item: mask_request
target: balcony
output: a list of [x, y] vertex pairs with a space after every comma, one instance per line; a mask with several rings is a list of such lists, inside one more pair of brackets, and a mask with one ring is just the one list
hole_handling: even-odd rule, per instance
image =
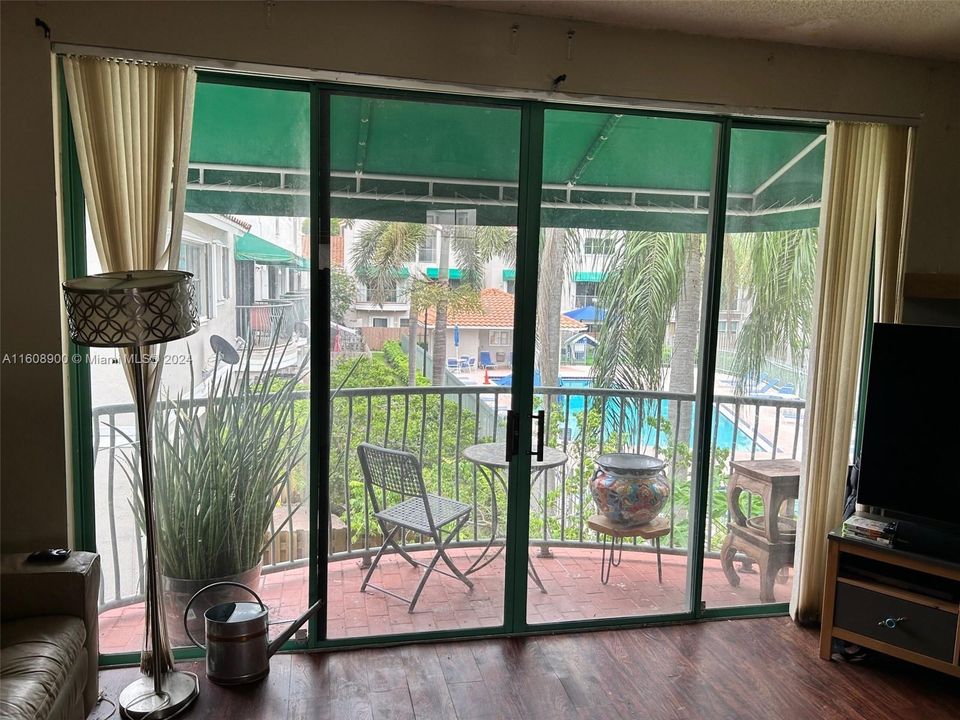
[[[691, 475], [678, 458], [684, 451], [670, 417], [694, 409], [694, 396], [667, 392], [614, 391], [584, 387], [537, 387], [535, 404], [548, 410], [549, 444], [567, 453], [567, 464], [531, 485], [530, 552], [547, 593], [529, 584], [528, 615], [531, 623], [585, 618], [659, 614], [685, 611]], [[369, 510], [355, 449], [363, 440], [405, 448], [419, 455], [429, 490], [473, 504], [471, 520], [451, 546], [454, 561], [467, 567], [490, 537], [492, 498], [476, 468], [461, 457], [464, 448], [477, 442], [502, 439], [511, 388], [487, 385], [342, 389], [333, 400], [329, 490], [332, 514], [327, 526], [329, 589], [328, 635], [334, 637], [496, 625], [502, 620], [504, 555], [473, 576], [477, 586], [468, 594], [460, 584], [441, 575], [430, 579], [415, 613], [408, 614], [403, 603], [378, 592], [359, 593], [361, 577], [380, 544], [379, 529]], [[803, 402], [798, 400], [718, 396], [714, 399], [712, 438], [714, 456], [708, 498], [703, 596], [708, 606], [756, 604], [760, 580], [745, 557], [740, 587], [730, 587], [720, 569], [718, 551], [726, 530], [725, 465], [731, 459], [796, 458], [802, 442]], [[94, 409], [97, 472], [98, 538], [105, 566], [100, 594], [102, 651], [139, 650], [142, 630], [143, 545], [128, 509], [129, 485], [119, 468], [121, 455], [135, 451], [117, 429], [134, 426], [132, 405], [111, 405]], [[605, 451], [640, 451], [667, 459], [671, 498], [665, 512], [671, 519], [671, 533], [663, 539], [663, 584], [658, 583], [653, 548], [648, 544], [626, 544], [624, 560], [607, 585], [599, 583], [601, 542], [585, 523], [593, 509], [589, 488], [591, 458]], [[264, 556], [261, 590], [276, 617], [292, 617], [307, 605], [309, 519], [302, 506], [284, 526], [292, 508], [287, 502], [301, 494], [290, 474], [270, 531], [282, 528]], [[420, 573], [395, 556], [387, 556], [378, 567], [379, 580], [410, 594]], [[605, 418], [588, 433], [580, 430], [585, 408]], [[411, 553], [430, 552], [409, 537], [404, 548]], [[776, 584], [777, 601], [789, 599], [789, 584]], [[502, 514], [507, 500], [496, 490]], [[296, 399], [307, 403], [309, 393], [302, 390]]]

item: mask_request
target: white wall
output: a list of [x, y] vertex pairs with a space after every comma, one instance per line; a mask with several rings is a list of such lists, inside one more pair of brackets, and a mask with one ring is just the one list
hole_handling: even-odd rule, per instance
[[[58, 234], [52, 41], [482, 85], [547, 90], [553, 78], [566, 73], [565, 92], [811, 111], [921, 116], [908, 264], [911, 271], [960, 272], [956, 210], [960, 148], [960, 66], [865, 53], [719, 39], [405, 3], [121, 2], [6, 2], [0, 5], [0, 104], [3, 108], [0, 231], [0, 328], [3, 353], [55, 353], [61, 350], [60, 252]], [[2, 464], [2, 550], [24, 549], [68, 543], [72, 510], [69, 453], [62, 440], [67, 426], [63, 367], [53, 365], [3, 365], [0, 411], [0, 460]], [[577, 31], [574, 58], [567, 58], [566, 33]], [[519, 24], [519, 49], [511, 51], [512, 24]], [[38, 16], [52, 28], [51, 40], [34, 24]]]

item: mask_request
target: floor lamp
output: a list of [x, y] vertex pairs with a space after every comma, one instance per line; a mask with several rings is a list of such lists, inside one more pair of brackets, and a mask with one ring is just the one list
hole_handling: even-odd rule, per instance
[[146, 346], [169, 342], [192, 335], [199, 328], [191, 273], [176, 271], [148, 270], [99, 274], [67, 281], [63, 285], [69, 333], [72, 340], [79, 345], [130, 349], [140, 452], [146, 543], [146, 599], [151, 645], [151, 671], [126, 687], [121, 693], [118, 701], [122, 714], [130, 720], [162, 720], [179, 714], [197, 697], [199, 688], [196, 675], [167, 668], [160, 651], [167, 646], [160, 615], [153, 488], [153, 464], [147, 389], [143, 363], [150, 361], [145, 352]]

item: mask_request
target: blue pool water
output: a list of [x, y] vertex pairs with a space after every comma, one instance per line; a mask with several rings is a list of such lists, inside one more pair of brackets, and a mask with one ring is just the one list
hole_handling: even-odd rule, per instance
[[[561, 407], [561, 424], [567, 417], [567, 408], [569, 404], [568, 436], [571, 441], [579, 438], [580, 417], [583, 413], [585, 397], [581, 395], [558, 396]], [[716, 435], [716, 448], [721, 449], [732, 449], [734, 442], [734, 421], [724, 410], [714, 415], [711, 433]], [[652, 417], [655, 423], [658, 414], [657, 399], [644, 399], [642, 410], [642, 426], [639, 430], [640, 444], [649, 448], [657, 447], [656, 429], [646, 419]], [[617, 398], [608, 398], [606, 402], [604, 429], [604, 443], [616, 442], [621, 425], [621, 404]], [[635, 443], [638, 436], [638, 407], [636, 401], [627, 401], [622, 411], [623, 435], [625, 442]], [[749, 455], [753, 444], [752, 436], [745, 432], [741, 422], [737, 430], [736, 444], [738, 456]], [[561, 378], [561, 386], [573, 388], [591, 388], [592, 384], [590, 378]], [[659, 401], [660, 418], [669, 420], [672, 406], [676, 401], [664, 399]], [[668, 438], [665, 432], [660, 431], [659, 446], [664, 448], [673, 438]], [[599, 398], [587, 397], [591, 408], [598, 407]], [[757, 450], [766, 449], [765, 441], [758, 436]], [[687, 441], [691, 448], [694, 442], [694, 429]]]

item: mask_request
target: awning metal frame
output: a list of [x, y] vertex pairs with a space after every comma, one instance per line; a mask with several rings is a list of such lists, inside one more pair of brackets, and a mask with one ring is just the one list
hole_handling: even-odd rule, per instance
[[[374, 202], [388, 201], [433, 204], [511, 207], [516, 205], [517, 182], [363, 172], [366, 155], [366, 135], [361, 132], [357, 150], [356, 172], [331, 171], [332, 178], [351, 179], [355, 191], [334, 190], [330, 194], [332, 198], [359, 200]], [[587, 152], [568, 183], [543, 183], [543, 189], [565, 192], [565, 202], [544, 200], [540, 203], [543, 208], [566, 210], [636, 212], [699, 215], [709, 215], [709, 209], [700, 202], [711, 195], [709, 190], [691, 190], [675, 188], [662, 188], [579, 185], [574, 182], [593, 158], [594, 152]], [[300, 168], [195, 162], [188, 167], [198, 172], [198, 179], [188, 183], [188, 190], [200, 191], [309, 196], [308, 187], [289, 187], [286, 180], [293, 175], [308, 181], [308, 171]], [[727, 214], [731, 216], [754, 217], [821, 208], [820, 197], [811, 197], [795, 204], [763, 206], [759, 204], [761, 195], [825, 140], [825, 135], [819, 135], [751, 192], [729, 193], [727, 197], [750, 201], [750, 208], [728, 208]], [[278, 175], [278, 185], [217, 183], [207, 184], [206, 171], [271, 174]], [[379, 181], [426, 186], [427, 192], [383, 192], [361, 189], [364, 181]], [[437, 185], [489, 188], [491, 194], [478, 197], [450, 194], [442, 195], [434, 192]], [[574, 202], [573, 193], [578, 191], [613, 196], [629, 195], [629, 202]], [[687, 204], [637, 204], [638, 196], [661, 196], [687, 199]], [[602, 132], [595, 143], [601, 145], [609, 132]], [[369, 128], [369, 116], [361, 119], [361, 128]]]

